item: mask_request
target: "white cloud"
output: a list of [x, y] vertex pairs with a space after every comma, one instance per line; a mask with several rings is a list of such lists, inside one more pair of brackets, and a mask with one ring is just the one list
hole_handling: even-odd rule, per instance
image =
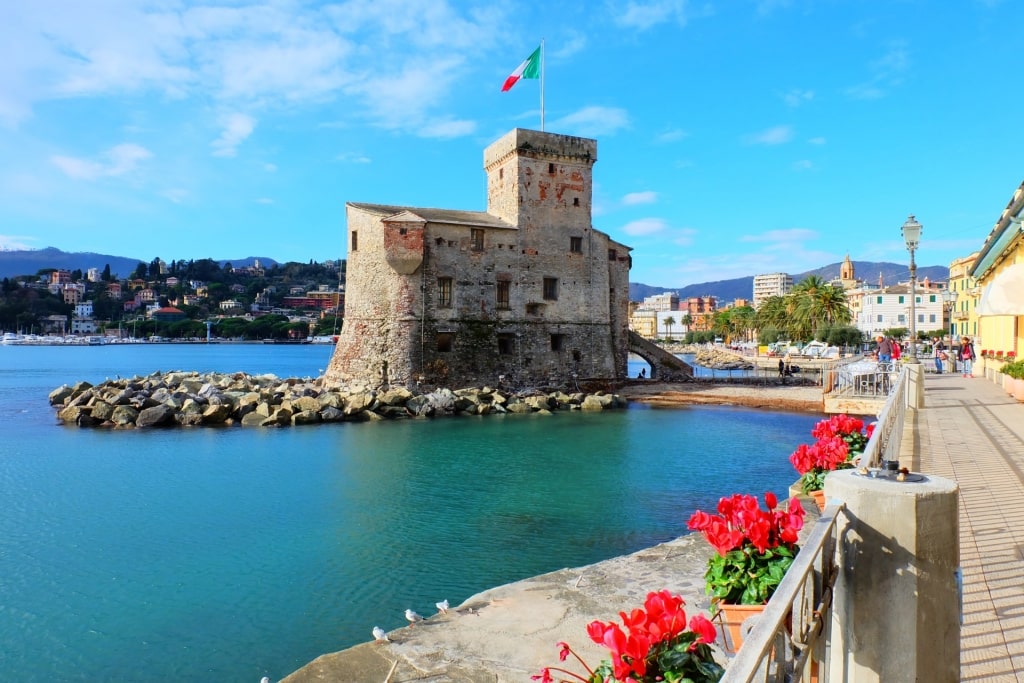
[[871, 75], [866, 81], [846, 88], [846, 94], [853, 99], [867, 100], [883, 98], [890, 91], [903, 83], [904, 75], [908, 71], [910, 63], [909, 54], [904, 41], [893, 41], [883, 56], [869, 64]]
[[335, 160], [338, 161], [348, 163], [357, 163], [361, 164], [366, 163], [371, 163], [371, 158], [360, 152], [347, 152], [336, 155]]
[[795, 108], [812, 100], [814, 96], [814, 92], [810, 90], [792, 89], [782, 94], [783, 101], [789, 106]]
[[621, 228], [625, 234], [632, 236], [640, 236], [649, 235], [664, 230], [667, 226], [664, 220], [659, 218], [645, 218], [629, 222]]
[[658, 134], [655, 139], [658, 143], [667, 143], [679, 141], [689, 136], [689, 133], [681, 129], [671, 129]]
[[472, 121], [462, 120], [446, 120], [429, 123], [422, 127], [419, 132], [419, 137], [449, 139], [473, 134], [476, 130], [476, 123]]
[[104, 177], [114, 177], [128, 174], [135, 170], [140, 162], [152, 157], [152, 153], [138, 145], [130, 143], [124, 143], [111, 148], [101, 155], [101, 161], [80, 158], [61, 155], [53, 155], [50, 160], [53, 164], [68, 176], [76, 179], [87, 180], [94, 180]]
[[[104, 0], [92, 3], [61, 3], [60, 11], [53, 11], [52, 3], [14, 3], [0, 23], [0, 43], [6, 47], [0, 74], [0, 125], [20, 125], [40, 102], [73, 98], [161, 95], [166, 99], [193, 99], [214, 103], [218, 109], [258, 111], [345, 99], [345, 118], [367, 117], [383, 126], [419, 132], [433, 109], [450, 106], [450, 88], [466, 63], [472, 65], [496, 44], [496, 36], [507, 35], [506, 10], [490, 6], [466, 6], [446, 0], [354, 0], [331, 4], [278, 0], [260, 3], [226, 2], [193, 5], [170, 0]], [[584, 46], [585, 33], [572, 34], [562, 51], [566, 55]], [[217, 154], [230, 155], [234, 145], [227, 140]]]
[[549, 42], [546, 46], [546, 58], [564, 60], [581, 52], [586, 48], [587, 44], [586, 35], [580, 32], [572, 31], [567, 35], [565, 39], [553, 49]]
[[655, 202], [657, 199], [657, 193], [653, 191], [643, 191], [641, 192], [627, 193], [622, 200], [623, 205], [629, 206], [643, 204], [649, 204]]
[[617, 12], [614, 18], [615, 22], [624, 27], [645, 30], [662, 23], [673, 21], [682, 26], [687, 25], [686, 0], [656, 0], [645, 2], [631, 0], [623, 6], [616, 4], [611, 6], [613, 10]]
[[32, 242], [37, 239], [33, 237], [18, 235], [6, 235], [0, 234], [0, 251], [12, 251], [29, 250], [39, 248], [32, 245]]
[[182, 203], [189, 195], [189, 191], [182, 188], [171, 188], [160, 192], [161, 196], [176, 204]]
[[792, 140], [794, 132], [791, 126], [785, 125], [779, 125], [760, 132], [748, 135], [744, 138], [747, 144], [774, 145], [784, 144]]
[[624, 109], [598, 106], [588, 106], [550, 123], [550, 128], [572, 134], [595, 137], [608, 136], [619, 130], [629, 127], [629, 118], [627, 113]]
[[234, 157], [237, 153], [237, 147], [252, 134], [256, 125], [256, 120], [246, 114], [234, 113], [225, 119], [220, 137], [209, 144], [213, 149], [212, 155], [222, 157]]

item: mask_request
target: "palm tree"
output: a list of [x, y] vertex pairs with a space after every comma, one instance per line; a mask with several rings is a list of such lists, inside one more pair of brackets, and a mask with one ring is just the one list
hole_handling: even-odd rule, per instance
[[666, 338], [671, 339], [670, 329], [676, 322], [673, 316], [667, 316], [663, 321], [664, 326], [665, 324], [666, 330]]

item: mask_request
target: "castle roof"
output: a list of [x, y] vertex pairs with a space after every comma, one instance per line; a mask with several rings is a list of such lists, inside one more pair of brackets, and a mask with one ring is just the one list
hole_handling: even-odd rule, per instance
[[516, 226], [486, 212], [400, 206], [364, 203], [348, 202], [347, 205], [366, 212], [380, 215], [382, 219], [405, 214], [402, 218], [406, 220], [418, 218], [428, 222], [516, 230]]

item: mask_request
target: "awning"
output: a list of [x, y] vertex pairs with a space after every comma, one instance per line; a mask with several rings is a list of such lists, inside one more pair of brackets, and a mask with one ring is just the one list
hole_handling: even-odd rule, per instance
[[1014, 263], [995, 276], [993, 280], [983, 289], [977, 311], [978, 317], [989, 316], [1019, 316], [1024, 315], [1024, 263]]

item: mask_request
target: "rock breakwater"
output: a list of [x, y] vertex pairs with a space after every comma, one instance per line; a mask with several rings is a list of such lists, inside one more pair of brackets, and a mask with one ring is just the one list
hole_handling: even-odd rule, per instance
[[514, 413], [549, 413], [559, 410], [600, 410], [624, 407], [627, 401], [617, 395], [600, 392], [594, 394], [532, 390], [515, 393], [488, 387], [452, 390], [443, 388], [422, 394], [402, 387], [384, 389], [359, 388], [353, 389], [325, 386], [321, 379], [279, 378], [273, 375], [250, 375], [243, 373], [206, 373], [173, 371], [140, 377], [110, 380], [94, 386], [86, 381], [60, 387], [49, 393], [49, 405], [56, 407], [59, 421], [83, 427], [117, 428], [233, 425], [271, 427], [350, 421], [363, 421], [462, 414], [475, 415]]

